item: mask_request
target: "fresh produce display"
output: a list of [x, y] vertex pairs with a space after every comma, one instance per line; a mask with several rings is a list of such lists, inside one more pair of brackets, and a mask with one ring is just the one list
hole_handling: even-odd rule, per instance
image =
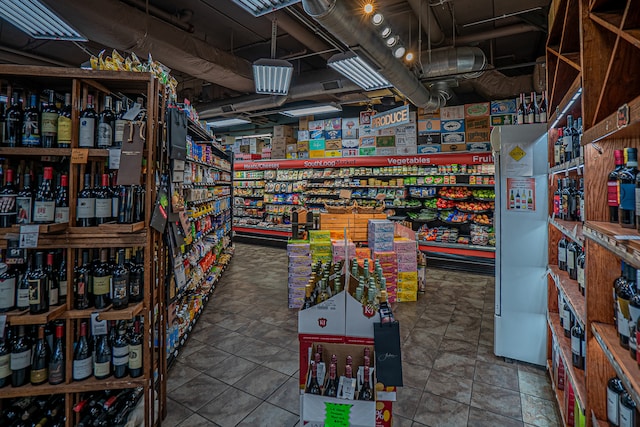
[[464, 200], [470, 197], [473, 193], [466, 187], [444, 187], [440, 189], [438, 194], [440, 197], [455, 200]]
[[414, 220], [423, 221], [432, 221], [437, 219], [437, 212], [433, 210], [426, 209], [422, 209], [419, 213], [413, 212], [408, 213], [407, 215], [410, 219]]
[[489, 215], [483, 214], [479, 214], [474, 216], [474, 220], [473, 218], [474, 223], [481, 225], [490, 225], [493, 223], [493, 219], [488, 216]]
[[472, 191], [472, 195], [474, 199], [483, 201], [486, 200], [495, 200], [495, 191], [492, 189], [473, 189]]
[[457, 243], [459, 236], [459, 232], [456, 228], [440, 227], [435, 227], [431, 228], [425, 225], [426, 226], [421, 227], [418, 233], [420, 240], [425, 240], [431, 242], [453, 243]]
[[437, 209], [451, 209], [455, 207], [456, 203], [453, 201], [440, 198], [441, 199], [437, 199], [436, 206]]
[[413, 200], [411, 199], [407, 200], [401, 199], [395, 198], [392, 203], [387, 202], [386, 206], [390, 208], [395, 207], [416, 208], [421, 207], [422, 203], [418, 200]]
[[437, 202], [439, 200], [435, 199], [424, 200], [424, 207], [426, 208], [433, 209], [438, 209]]
[[495, 246], [495, 233], [493, 227], [487, 226], [476, 225], [472, 225], [470, 230], [471, 238], [471, 243], [475, 245], [486, 246], [486, 245]]
[[458, 202], [457, 207], [460, 211], [467, 212], [483, 212], [493, 210], [495, 205], [493, 202]]
[[440, 219], [448, 223], [463, 223], [467, 222], [472, 219], [472, 214], [460, 212], [456, 210], [450, 213], [445, 217], [441, 214]]
[[413, 198], [431, 198], [437, 196], [437, 187], [409, 187], [409, 196]]

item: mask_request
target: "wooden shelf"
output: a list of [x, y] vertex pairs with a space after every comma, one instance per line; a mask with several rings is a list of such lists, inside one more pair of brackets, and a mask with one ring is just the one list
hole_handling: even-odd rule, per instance
[[622, 14], [617, 13], [601, 12], [589, 12], [589, 18], [593, 21], [610, 31], [617, 34], [622, 22]]
[[640, 126], [640, 96], [630, 100], [627, 104], [629, 107], [629, 124], [625, 127], [619, 128], [617, 122], [618, 116], [617, 111], [612, 113], [585, 131], [582, 138], [582, 146], [593, 142], [597, 142], [607, 137], [626, 138], [637, 136]]
[[7, 321], [11, 326], [45, 324], [61, 317], [64, 313], [66, 309], [65, 305], [51, 307], [46, 313], [38, 314], [30, 314], [29, 310], [19, 311], [15, 310], [3, 314], [7, 314]]
[[552, 390], [556, 399], [558, 406], [559, 413], [562, 424], [563, 427], [567, 426], [565, 413], [564, 412], [564, 398], [565, 400], [564, 394], [565, 394], [564, 390], [558, 389], [553, 376], [553, 368], [551, 362], [551, 360], [547, 360], [547, 370], [549, 374], [552, 385]]
[[562, 357], [566, 372], [570, 382], [572, 383], [576, 397], [580, 402], [580, 406], [585, 407], [587, 400], [587, 396], [585, 374], [583, 370], [580, 370], [574, 367], [572, 363], [572, 356], [570, 339], [564, 336], [564, 331], [559, 321], [557, 313], [548, 313], [547, 319], [551, 330], [557, 342], [561, 357]]
[[[565, 84], [566, 88], [563, 91], [563, 96], [556, 105], [549, 109], [551, 113], [547, 123], [553, 124], [560, 113], [571, 103], [573, 98], [582, 86], [582, 74], [578, 73], [571, 81]], [[574, 105], [558, 122], [558, 126], [562, 124], [562, 120], [566, 115], [571, 114], [580, 109], [580, 103], [576, 101]]]
[[637, 405], [640, 405], [640, 370], [636, 361], [632, 359], [629, 350], [622, 348], [619, 344], [619, 340], [616, 328], [612, 325], [594, 322], [592, 325], [593, 334], [616, 373], [622, 382], [625, 388]]
[[[68, 227], [70, 223], [63, 223], [40, 224], [38, 228], [39, 228], [38, 235], [49, 234], [58, 234], [64, 232]], [[20, 233], [21, 225], [16, 224], [11, 227], [9, 232]], [[26, 225], [38, 225], [36, 224], [23, 224]], [[0, 229], [1, 230], [8, 230], [6, 229]]]
[[640, 242], [636, 240], [620, 240], [615, 238], [616, 235], [630, 235], [640, 238], [640, 234], [634, 229], [630, 229], [621, 227], [617, 224], [605, 222], [587, 221], [582, 229], [585, 237], [597, 243], [635, 267], [640, 269]]
[[30, 147], [0, 147], [0, 156], [33, 156], [37, 157], [56, 156], [62, 157], [71, 155], [71, 148], [52, 148]]
[[142, 387], [146, 381], [143, 377], [135, 378], [126, 377], [118, 379], [112, 377], [102, 380], [98, 380], [93, 377], [83, 381], [73, 382], [66, 384], [51, 385], [47, 383], [36, 386], [29, 384], [19, 387], [7, 387], [0, 389], [0, 399], [28, 396], [34, 396], [67, 393], [76, 393], [92, 391], [100, 391], [110, 389], [125, 389], [129, 388]]
[[560, 270], [556, 265], [549, 265], [549, 275], [554, 281], [559, 291], [570, 306], [575, 316], [578, 320], [582, 328], [585, 329], [586, 321], [586, 305], [585, 296], [583, 296], [579, 290], [577, 281], [570, 278], [567, 272]]
[[124, 309], [118, 310], [113, 309], [111, 305], [104, 309], [91, 308], [83, 310], [69, 310], [64, 313], [63, 318], [68, 319], [79, 319], [90, 318], [93, 313], [99, 313], [98, 318], [100, 320], [104, 320], [108, 321], [115, 320], [129, 320], [140, 314], [144, 307], [143, 301], [138, 303], [130, 303], [128, 307]]
[[556, 228], [567, 237], [583, 246], [584, 246], [583, 226], [580, 222], [572, 221], [567, 221], [549, 217], [548, 222]]
[[584, 157], [580, 157], [564, 163], [552, 167], [548, 170], [550, 174], [559, 174], [563, 173], [567, 175], [572, 171], [584, 168]]
[[594, 427], [609, 427], [609, 425], [608, 421], [598, 419], [596, 415], [592, 410], [591, 413], [591, 426]]

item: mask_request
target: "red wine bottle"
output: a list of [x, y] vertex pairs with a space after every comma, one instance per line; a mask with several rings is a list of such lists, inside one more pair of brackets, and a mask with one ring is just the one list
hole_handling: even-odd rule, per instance
[[47, 312], [49, 308], [49, 298], [47, 286], [48, 284], [47, 276], [44, 270], [44, 252], [36, 252], [35, 257], [35, 268], [30, 273], [27, 278], [29, 285], [29, 294], [30, 314], [37, 314]]
[[363, 383], [358, 395], [358, 400], [363, 400], [370, 401], [374, 400], [373, 391], [370, 385], [370, 368], [366, 365], [363, 370], [364, 373], [363, 378]]
[[21, 104], [19, 92], [14, 91], [12, 97], [11, 107], [8, 108], [5, 115], [6, 119], [5, 145], [9, 147], [16, 147], [21, 144], [22, 138], [22, 125], [24, 112]]
[[68, 291], [67, 265], [67, 256], [66, 249], [62, 249], [60, 266], [57, 271], [57, 276], [59, 288], [59, 300], [60, 304], [64, 304], [66, 302]]
[[84, 174], [84, 185], [82, 190], [78, 193], [77, 202], [77, 226], [86, 227], [95, 226], [96, 201], [93, 189], [91, 187], [91, 174]]
[[74, 308], [80, 310], [87, 309], [90, 304], [90, 294], [89, 296], [90, 282], [92, 279], [91, 270], [91, 266], [89, 262], [89, 253], [87, 249], [82, 250], [82, 259], [80, 260], [76, 259], [76, 266], [74, 269]]
[[54, 253], [51, 252], [47, 254], [47, 263], [46, 272], [48, 284], [49, 306], [56, 306], [60, 304], [59, 299], [59, 288], [58, 275], [54, 268]]
[[[0, 251], [0, 274], [0, 312], [6, 312], [15, 308], [16, 289], [17, 275], [14, 269], [8, 265], [4, 263], [2, 251]], [[1, 334], [5, 331], [0, 331]]]
[[110, 148], [113, 144], [114, 138], [115, 116], [112, 110], [112, 97], [108, 95], [104, 95], [104, 105], [103, 110], [98, 114], [97, 137], [97, 147], [103, 149]]
[[60, 185], [57, 190], [55, 201], [55, 210], [54, 221], [57, 223], [69, 223], [69, 207], [68, 184], [68, 176], [65, 174], [63, 174], [60, 179]]
[[80, 332], [73, 356], [73, 380], [78, 381], [89, 378], [92, 374], [92, 353], [87, 340], [87, 322], [81, 322], [80, 327]]
[[124, 249], [120, 249], [117, 254], [117, 264], [113, 271], [112, 276], [113, 299], [112, 302], [114, 310], [127, 308], [129, 301], [130, 286], [129, 279], [129, 270], [124, 266], [125, 258], [125, 253]]
[[44, 336], [44, 325], [40, 325], [38, 328], [38, 333], [32, 356], [31, 366], [30, 381], [32, 385], [39, 385], [48, 381], [48, 373], [50, 350]]
[[81, 112], [80, 117], [79, 140], [79, 147], [84, 148], [95, 148], [96, 132], [96, 122], [98, 116], [93, 105], [93, 96], [88, 94], [86, 108]]
[[23, 324], [18, 327], [18, 333], [12, 344], [12, 348], [10, 360], [10, 365], [12, 373], [11, 382], [13, 387], [17, 387], [25, 385], [30, 380], [31, 354], [31, 345], [28, 338], [25, 335], [25, 328]]
[[132, 302], [139, 302], [143, 300], [144, 296], [144, 261], [143, 263], [144, 253], [143, 248], [137, 248], [135, 259], [130, 270], [129, 280], [130, 300]]
[[53, 148], [57, 138], [58, 122], [59, 113], [55, 103], [55, 92], [50, 89], [48, 102], [43, 108], [41, 117], [42, 133], [42, 146], [45, 148]]
[[134, 331], [131, 335], [129, 342], [129, 354], [128, 367], [130, 376], [134, 378], [142, 375], [142, 335], [140, 331], [140, 322], [137, 318], [134, 322]]
[[98, 309], [105, 309], [111, 302], [110, 294], [111, 290], [111, 283], [112, 277], [110, 265], [108, 261], [108, 249], [101, 249], [100, 262], [97, 267], [93, 271], [93, 296], [94, 306]]
[[33, 254], [29, 253], [28, 255], [27, 268], [20, 278], [18, 285], [16, 303], [16, 308], [22, 311], [30, 309], [29, 298], [29, 283], [28, 278], [33, 268]]
[[17, 211], [16, 224], [28, 224], [32, 222], [33, 202], [34, 193], [31, 184], [31, 173], [26, 173], [23, 178], [23, 188], [18, 193], [16, 200], [16, 209]]
[[49, 384], [54, 385], [63, 383], [65, 380], [66, 364], [63, 338], [64, 340], [64, 326], [61, 324], [57, 324], [55, 331], [55, 338], [49, 364]]
[[94, 190], [96, 202], [96, 206], [95, 215], [97, 224], [103, 224], [112, 220], [112, 194], [109, 185], [109, 175], [104, 173], [101, 177], [101, 181], [102, 185]]
[[5, 228], [11, 227], [16, 221], [16, 204], [17, 192], [13, 180], [13, 169], [7, 169], [6, 174], [6, 182], [0, 191], [0, 227]]
[[94, 361], [93, 368], [95, 379], [105, 379], [111, 376], [111, 348], [108, 342], [107, 334], [99, 334], [95, 339], [95, 354], [93, 360]]
[[128, 372], [129, 354], [129, 343], [126, 334], [125, 324], [121, 321], [117, 327], [117, 334], [112, 343], [112, 356], [114, 373], [114, 377], [119, 378], [126, 376]]
[[71, 146], [72, 132], [71, 130], [72, 126], [71, 115], [72, 111], [71, 100], [71, 93], [65, 93], [65, 100], [64, 105], [62, 109], [59, 113], [58, 121], [57, 138], [57, 144], [59, 148], [68, 148]]
[[12, 373], [10, 364], [11, 354], [10, 348], [8, 340], [6, 333], [6, 325], [4, 330], [0, 330], [0, 389], [11, 384], [11, 377]]
[[40, 122], [40, 117], [38, 109], [38, 98], [36, 94], [31, 94], [29, 97], [28, 107], [24, 112], [22, 126], [22, 145], [25, 147], [41, 147]]

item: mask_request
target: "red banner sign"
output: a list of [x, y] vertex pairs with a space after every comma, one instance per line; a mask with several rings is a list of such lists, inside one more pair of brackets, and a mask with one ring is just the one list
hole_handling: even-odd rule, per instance
[[454, 164], [482, 164], [493, 163], [493, 155], [489, 153], [470, 153], [440, 153], [421, 155], [397, 156], [369, 156], [314, 159], [272, 160], [250, 161], [236, 161], [233, 169], [237, 171], [248, 170], [291, 169], [320, 168], [345, 167], [371, 167], [394, 166], [420, 166]]

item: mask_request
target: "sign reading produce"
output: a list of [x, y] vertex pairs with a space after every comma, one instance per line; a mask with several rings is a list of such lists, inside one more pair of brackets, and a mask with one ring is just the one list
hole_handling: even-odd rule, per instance
[[407, 124], [410, 122], [409, 109], [409, 105], [397, 108], [381, 113], [372, 116], [371, 121], [371, 125], [372, 129], [377, 130]]

